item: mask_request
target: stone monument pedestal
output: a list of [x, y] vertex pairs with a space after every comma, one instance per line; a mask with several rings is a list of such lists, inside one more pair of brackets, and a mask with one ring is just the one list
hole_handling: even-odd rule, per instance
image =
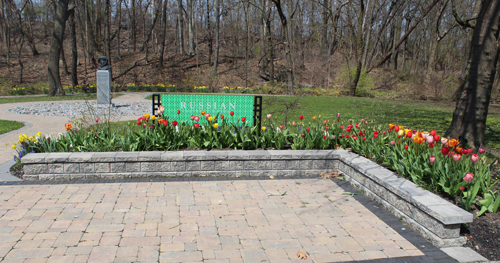
[[97, 104], [105, 105], [107, 106], [111, 106], [111, 72], [107, 70], [97, 70], [96, 76], [97, 94]]

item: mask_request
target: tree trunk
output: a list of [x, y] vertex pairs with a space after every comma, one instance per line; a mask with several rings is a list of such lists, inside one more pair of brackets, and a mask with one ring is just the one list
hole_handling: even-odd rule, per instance
[[483, 147], [485, 144], [485, 139], [486, 121], [493, 83], [495, 78], [497, 61], [499, 56], [500, 10], [500, 0], [482, 0], [481, 7], [474, 30], [471, 45], [470, 55], [465, 77], [460, 87], [459, 95], [453, 115], [452, 123], [445, 134], [446, 137], [459, 139], [463, 145], [468, 144], [474, 148]]
[[216, 41], [215, 46], [214, 65], [214, 69], [213, 74], [216, 79], [217, 77], [217, 69], [218, 65], [219, 49], [220, 41], [219, 37], [220, 23], [220, 0], [216, 0], [215, 7], [216, 8], [215, 13], [215, 31], [216, 37], [215, 35]]
[[194, 30], [194, 0], [187, 0], [188, 24], [188, 55], [193, 56], [195, 55]]
[[286, 17], [283, 11], [281, 3], [281, 0], [271, 0], [275, 3], [279, 15], [282, 27], [283, 42], [284, 42], [286, 62], [286, 71], [288, 91], [291, 96], [293, 93], [293, 67], [291, 51], [290, 42], [290, 37], [288, 33], [289, 32], [288, 27], [288, 22]]
[[323, 58], [327, 58], [329, 50], [328, 31], [328, 12], [327, 10], [329, 5], [329, 1], [327, 0], [323, 0], [322, 24], [321, 29], [321, 53]]
[[59, 59], [62, 48], [65, 26], [69, 13], [73, 9], [73, 5], [68, 11], [68, 6], [69, 0], [59, 0], [55, 3], [57, 4], [56, 11], [54, 22], [54, 26], [48, 58], [48, 78], [49, 90], [48, 95], [53, 96], [57, 94], [57, 91], [64, 95], [64, 90], [61, 84], [59, 70]]
[[364, 0], [360, 0], [360, 11], [358, 17], [358, 27], [356, 48], [357, 52], [357, 64], [356, 71], [352, 80], [350, 84], [350, 95], [352, 96], [356, 96], [356, 93], [357, 85], [359, 81], [362, 69], [362, 65], [363, 45], [364, 42], [363, 37], [363, 19], [365, 15], [365, 13]]
[[[131, 30], [133, 45], [133, 50], [136, 51], [136, 14], [135, 1], [137, 0], [131, 0], [132, 18], [131, 24], [132, 30]], [[179, 0], [181, 1], [183, 0]]]
[[160, 68], [163, 68], [163, 60], [166, 42], [167, 24], [167, 10], [168, 0], [163, 0], [162, 20], [163, 33], [162, 34], [161, 47], [159, 60]]
[[178, 0], [178, 25], [179, 43], [179, 52], [180, 54], [184, 54], [185, 53], [184, 48], [184, 40], [183, 25], [184, 21], [183, 14], [183, 9], [182, 0]]
[[271, 85], [274, 85], [274, 46], [272, 38], [271, 14], [272, 12], [271, 7], [266, 4], [266, 8], [267, 12], [265, 20], [266, 32], [267, 36], [267, 40], [269, 56], [269, 67], [270, 65], [269, 72], [269, 80], [271, 83]]
[[68, 70], [67, 62], [66, 62], [64, 50], [64, 46], [62, 43], [61, 50], [61, 54], [60, 59], [62, 63], [63, 71], [65, 75], [70, 75], [70, 72]]
[[107, 15], [105, 16], [106, 22], [106, 56], [108, 60], [108, 64], [111, 65], [112, 61], [111, 52], [111, 5], [110, 0], [104, 0], [106, 1], [105, 6], [105, 13], [109, 15]]
[[2, 37], [4, 41], [4, 45], [6, 49], [7, 66], [9, 67], [10, 65], [10, 28], [9, 21], [8, 12], [6, 12], [7, 8], [7, 3], [6, 5], [5, 0], [1, 0], [1, 5], [0, 7], [2, 23], [3, 28], [2, 29]]
[[75, 12], [74, 10], [70, 13], [69, 20], [70, 31], [71, 41], [71, 49], [72, 53], [71, 70], [72, 86], [74, 87], [78, 85], [77, 72], [77, 58], [78, 60], [77, 53], [77, 43], [76, 32], [75, 17]]

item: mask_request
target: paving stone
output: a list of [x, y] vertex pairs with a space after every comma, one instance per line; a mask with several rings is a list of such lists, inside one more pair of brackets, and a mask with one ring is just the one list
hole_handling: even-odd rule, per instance
[[93, 248], [88, 260], [89, 263], [92, 262], [100, 263], [103, 262], [113, 262], [118, 248], [117, 246], [97, 246]]
[[181, 252], [164, 252], [160, 253], [160, 262], [190, 262], [201, 261], [203, 260], [202, 253], [201, 251], [189, 251], [185, 252], [183, 251]]
[[13, 249], [7, 254], [6, 258], [11, 258], [9, 257], [16, 258], [45, 258], [50, 256], [53, 250], [53, 248], [30, 248], [28, 249]]

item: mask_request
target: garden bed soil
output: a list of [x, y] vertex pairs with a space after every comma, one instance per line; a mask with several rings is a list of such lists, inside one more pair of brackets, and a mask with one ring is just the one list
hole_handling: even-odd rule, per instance
[[[494, 261], [500, 261], [500, 212], [496, 213], [486, 213], [480, 217], [474, 217], [473, 222], [462, 226], [461, 232], [467, 236], [467, 241], [466, 245], [488, 259]], [[11, 174], [22, 179], [24, 174], [22, 165], [15, 164], [10, 169]], [[456, 204], [456, 202], [450, 198], [443, 197], [450, 202]], [[471, 213], [476, 214], [479, 210], [476, 209], [475, 211], [471, 211]], [[319, 178], [323, 179], [320, 174]]]

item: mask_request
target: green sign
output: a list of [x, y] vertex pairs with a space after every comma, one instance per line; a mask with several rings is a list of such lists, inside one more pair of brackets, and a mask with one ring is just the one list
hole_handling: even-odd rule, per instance
[[[247, 125], [253, 126], [254, 96], [208, 95], [179, 95], [161, 94], [161, 105], [165, 108], [164, 115], [168, 116], [169, 120], [176, 120], [182, 122], [187, 121], [191, 122], [190, 118], [192, 115], [199, 116], [201, 121], [206, 119], [200, 115], [203, 110], [211, 116], [224, 115], [228, 117], [228, 121], [233, 121], [235, 122], [245, 116]], [[232, 110], [234, 112], [234, 116], [229, 115]], [[179, 109], [180, 114], [176, 114]]]

